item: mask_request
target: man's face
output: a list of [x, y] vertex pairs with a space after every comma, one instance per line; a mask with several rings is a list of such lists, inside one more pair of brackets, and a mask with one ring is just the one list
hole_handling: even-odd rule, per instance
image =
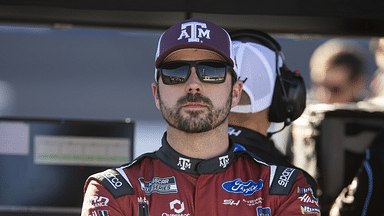
[[359, 80], [355, 82], [350, 79], [350, 74], [349, 69], [344, 66], [338, 66], [330, 68], [326, 71], [325, 76], [321, 82], [315, 84], [315, 94], [316, 100], [322, 103], [345, 103], [354, 102], [361, 93], [362, 89], [361, 84]]
[[[203, 83], [199, 79], [196, 73], [196, 68], [192, 67], [190, 76], [185, 83], [170, 85], [165, 85], [159, 77], [158, 85], [154, 84], [152, 86], [157, 108], [161, 110], [164, 118], [170, 126], [188, 133], [199, 133], [208, 131], [217, 127], [226, 121], [233, 101], [232, 94], [231, 76], [228, 71], [227, 77], [224, 83], [218, 84]], [[194, 49], [184, 49], [170, 54], [163, 62], [169, 62], [183, 60], [189, 61], [202, 60], [216, 60], [223, 61], [222, 57], [214, 52], [206, 50]], [[238, 84], [234, 84], [236, 89]], [[237, 104], [237, 100], [234, 102]]]

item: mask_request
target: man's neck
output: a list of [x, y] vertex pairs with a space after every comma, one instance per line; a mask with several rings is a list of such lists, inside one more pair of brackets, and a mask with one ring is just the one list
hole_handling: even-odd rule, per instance
[[257, 132], [265, 136], [267, 136], [268, 130], [271, 124], [268, 120], [268, 116], [262, 113], [260, 113], [265, 111], [260, 111], [262, 112], [256, 113], [232, 113], [232, 111], [229, 115], [229, 125], [237, 126], [249, 129]]
[[167, 140], [170, 146], [176, 151], [186, 156], [194, 158], [203, 159], [209, 159], [225, 153], [229, 149], [228, 127], [227, 122], [225, 122], [216, 128], [206, 132], [200, 133], [187, 133], [179, 130], [168, 125], [167, 128]]

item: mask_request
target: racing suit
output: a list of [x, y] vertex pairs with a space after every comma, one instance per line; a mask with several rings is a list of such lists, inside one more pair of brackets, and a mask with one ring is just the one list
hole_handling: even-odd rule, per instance
[[86, 182], [82, 212], [82, 216], [142, 216], [146, 215], [157, 216], [197, 216], [250, 215], [320, 215], [317, 200], [314, 196], [312, 189], [303, 176], [298, 170], [281, 166], [269, 165], [263, 162], [257, 157], [239, 147], [237, 147], [229, 137], [230, 146], [227, 152], [214, 158], [206, 160], [192, 158], [179, 154], [166, 142], [166, 132], [162, 140], [162, 145], [158, 151], [142, 155], [131, 163], [93, 175]]

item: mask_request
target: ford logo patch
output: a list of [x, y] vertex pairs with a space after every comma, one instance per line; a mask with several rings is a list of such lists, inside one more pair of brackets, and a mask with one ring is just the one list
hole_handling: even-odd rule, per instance
[[228, 181], [221, 184], [222, 188], [226, 191], [230, 193], [234, 193], [239, 194], [237, 193], [242, 193], [246, 196], [252, 195], [253, 194], [257, 191], [261, 190], [263, 187], [263, 182], [261, 178], [256, 184], [253, 180], [246, 181], [248, 182], [244, 182], [239, 178], [236, 179], [231, 181]]

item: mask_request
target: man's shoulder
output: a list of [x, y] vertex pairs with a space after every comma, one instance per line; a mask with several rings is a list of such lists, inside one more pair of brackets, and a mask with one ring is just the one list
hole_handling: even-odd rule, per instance
[[293, 188], [293, 187], [297, 180], [300, 171], [294, 168], [282, 166], [272, 166], [270, 177], [271, 178], [271, 182], [269, 190], [269, 194], [274, 195], [286, 195], [290, 194]]
[[132, 184], [129, 179], [129, 176], [127, 176], [127, 172], [133, 167], [141, 166], [140, 165], [144, 159], [149, 158], [156, 158], [155, 153], [146, 153], [134, 159], [131, 163], [124, 164], [119, 167], [112, 168], [92, 175], [88, 177], [86, 185], [92, 180], [96, 180], [97, 181], [112, 194], [113, 197], [116, 198], [127, 195], [131, 195], [135, 194]]

